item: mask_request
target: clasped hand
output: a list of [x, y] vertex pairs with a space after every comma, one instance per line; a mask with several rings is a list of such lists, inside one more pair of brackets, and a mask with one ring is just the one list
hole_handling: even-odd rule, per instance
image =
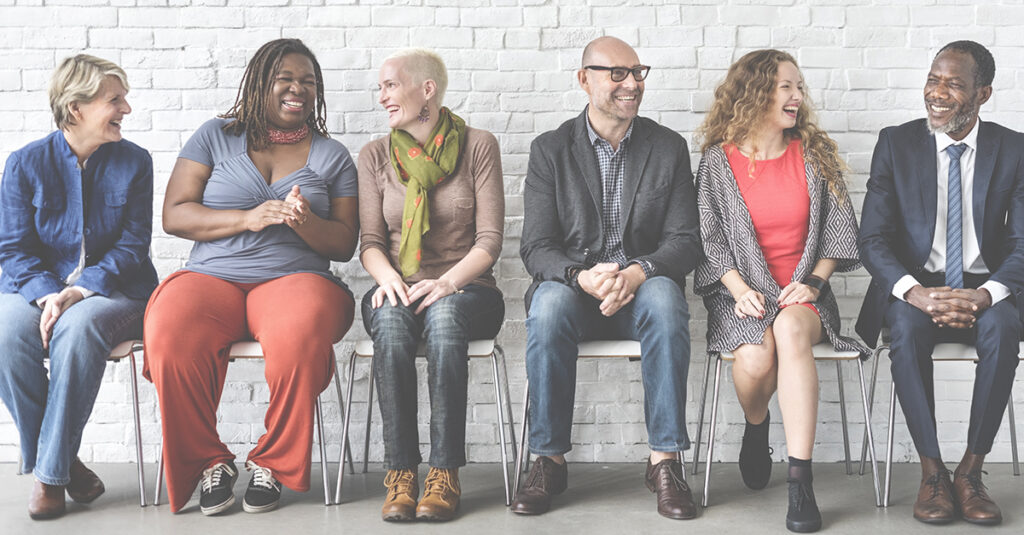
[[294, 229], [298, 229], [307, 222], [312, 213], [308, 201], [301, 195], [299, 186], [295, 185], [283, 201], [279, 200], [268, 200], [245, 213], [246, 228], [253, 232], [258, 232], [269, 226], [279, 224], [285, 224]]
[[[765, 295], [749, 288], [735, 299], [734, 312], [738, 318], [745, 319], [749, 317], [763, 318], [766, 312], [765, 305]], [[816, 301], [820, 295], [820, 290], [797, 281], [792, 281], [780, 293], [777, 302], [780, 307], [812, 302]]]
[[[609, 317], [615, 314], [624, 306], [633, 300], [636, 291], [646, 278], [639, 266], [632, 268], [635, 264], [621, 270], [617, 263], [600, 263], [589, 269], [580, 272], [576, 280], [580, 288], [590, 295], [601, 301], [599, 309], [603, 316]], [[641, 271], [638, 276], [636, 271]]]
[[992, 305], [991, 296], [987, 290], [981, 289], [954, 289], [948, 286], [927, 288], [920, 285], [916, 285], [908, 291], [905, 297], [907, 302], [929, 315], [934, 323], [942, 327], [964, 329], [973, 327], [978, 315]]
[[46, 301], [40, 319], [40, 331], [43, 348], [48, 349], [49, 343], [54, 325], [62, 314], [74, 304], [82, 300], [83, 296], [80, 291], [72, 287], [65, 287], [60, 293]]
[[459, 291], [452, 282], [446, 279], [425, 279], [417, 282], [411, 287], [399, 278], [394, 279], [381, 284], [374, 293], [371, 299], [372, 306], [376, 309], [383, 305], [384, 300], [386, 297], [392, 306], [397, 306], [399, 300], [403, 305], [408, 306], [421, 298], [423, 299], [413, 313], [418, 314], [443, 297], [453, 294]]

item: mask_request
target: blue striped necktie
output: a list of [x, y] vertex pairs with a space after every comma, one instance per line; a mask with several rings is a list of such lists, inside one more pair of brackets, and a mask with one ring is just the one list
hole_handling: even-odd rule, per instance
[[967, 146], [963, 144], [949, 145], [945, 150], [949, 158], [947, 209], [946, 247], [946, 259], [945, 280], [946, 286], [954, 288], [963, 288], [963, 253], [962, 218], [962, 195], [960, 158]]

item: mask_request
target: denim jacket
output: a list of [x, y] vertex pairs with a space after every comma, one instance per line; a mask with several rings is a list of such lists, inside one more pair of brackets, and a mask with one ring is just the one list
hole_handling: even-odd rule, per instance
[[12, 153], [5, 164], [0, 190], [0, 292], [20, 294], [29, 302], [64, 289], [67, 277], [79, 264], [84, 233], [86, 259], [85, 267], [75, 284], [106, 297], [116, 290], [136, 300], [147, 298], [157, 284], [156, 272], [149, 257], [153, 212], [153, 174], [152, 159], [147, 151], [126, 140], [101, 145], [89, 158], [85, 170], [79, 170], [76, 158], [61, 131], [57, 131]]

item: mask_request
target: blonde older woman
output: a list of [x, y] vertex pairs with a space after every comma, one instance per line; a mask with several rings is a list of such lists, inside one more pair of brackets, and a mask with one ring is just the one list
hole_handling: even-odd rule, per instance
[[[378, 284], [362, 300], [363, 322], [374, 343], [376, 380], [384, 433], [387, 497], [381, 513], [385, 521], [452, 519], [461, 497], [457, 469], [465, 464], [465, 435], [469, 340], [495, 337], [504, 317], [504, 304], [491, 270], [501, 250], [504, 213], [502, 173], [498, 143], [491, 133], [469, 127], [442, 103], [448, 79], [443, 61], [435, 53], [417, 48], [396, 53], [384, 62], [379, 75], [379, 102], [387, 112], [391, 134], [365, 145], [359, 156], [359, 207], [361, 230], [361, 262]], [[417, 467], [421, 460], [417, 427], [417, 381], [414, 361], [419, 341], [425, 342], [431, 410], [430, 431], [431, 451], [423, 498], [418, 503]]]
[[[89, 503], [105, 491], [101, 480], [76, 458], [85, 425], [90, 415], [110, 349], [122, 340], [139, 336], [146, 302], [158, 279], [148, 256], [152, 218], [152, 161], [147, 151], [121, 138], [121, 121], [132, 111], [125, 98], [129, 88], [124, 70], [109, 61], [84, 54], [65, 59], [54, 73], [48, 95], [58, 130], [10, 154], [0, 184], [0, 374], [0, 397], [12, 415], [20, 436], [23, 471], [32, 471], [36, 479], [28, 509], [33, 519], [53, 518], [65, 513], [64, 491], [76, 502]], [[49, 378], [43, 361], [50, 358]]]

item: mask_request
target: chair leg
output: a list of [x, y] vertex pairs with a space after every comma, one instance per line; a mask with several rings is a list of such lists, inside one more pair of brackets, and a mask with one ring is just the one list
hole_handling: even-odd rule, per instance
[[708, 378], [711, 366], [712, 354], [717, 360], [718, 352], [707, 352], [702, 384], [702, 386], [699, 409], [698, 427], [696, 439], [694, 446], [694, 451], [692, 471], [693, 475], [699, 474], [699, 465], [700, 451], [703, 429], [708, 383]]
[[497, 362], [497, 355], [492, 352], [491, 357], [492, 370], [495, 393], [495, 406], [498, 420], [499, 437], [501, 448], [502, 474], [503, 478], [505, 497], [505, 506], [511, 505], [511, 500], [509, 484], [508, 465], [508, 460], [506, 446], [506, 439], [503, 412], [504, 401], [502, 397], [501, 387], [499, 383], [499, 374]]
[[362, 473], [367, 473], [368, 469], [368, 462], [370, 435], [372, 420], [373, 394], [375, 378], [374, 375], [375, 360], [373, 356], [370, 357], [370, 367], [368, 381], [367, 412], [365, 430], [365, 437], [363, 455], [363, 468]]
[[[878, 362], [881, 357], [881, 352], [889, 346], [881, 345], [872, 353], [872, 367], [870, 387], [867, 399], [869, 414], [873, 412], [873, 404], [877, 379]], [[864, 475], [865, 471], [865, 462], [867, 453], [868, 439], [868, 430], [866, 429], [863, 437], [862, 448], [860, 459], [860, 475]]]
[[720, 382], [722, 365], [722, 360], [720, 355], [716, 360], [715, 378], [712, 403], [708, 442], [708, 450], [706, 459], [705, 470], [704, 493], [702, 499], [702, 506], [706, 508], [708, 504], [711, 471], [710, 471], [714, 447], [720, 386]]
[[888, 508], [891, 488], [891, 482], [892, 462], [894, 434], [896, 396], [895, 391], [895, 384], [892, 383], [890, 394], [889, 418], [888, 423], [885, 477], [885, 485], [883, 501], [883, 506]]
[[344, 413], [344, 418], [342, 438], [342, 450], [339, 463], [340, 468], [338, 480], [336, 486], [334, 502], [339, 505], [342, 503], [341, 497], [344, 475], [343, 467], [346, 456], [350, 449], [349, 439], [349, 432], [351, 420], [353, 392], [354, 388], [354, 371], [357, 354], [353, 351], [349, 360], [347, 394], [347, 404]]
[[1013, 402], [1012, 391], [1008, 401], [1008, 413], [1011, 438], [1011, 448], [1013, 472], [1014, 476], [1020, 476], [1020, 469], [1018, 457], [1017, 438]]
[[[334, 377], [334, 382], [339, 406], [340, 416], [344, 421], [347, 411], [343, 394], [340, 380], [340, 369], [337, 363], [337, 359], [335, 356], [334, 363], [335, 370]], [[347, 449], [347, 460], [350, 474], [354, 474], [355, 472], [352, 456], [352, 452], [350, 444], [346, 441], [344, 449]], [[343, 458], [339, 463], [339, 471], [344, 470], [345, 462]]]
[[160, 447], [160, 452], [158, 458], [157, 477], [155, 487], [153, 505], [156, 506], [160, 504], [164, 473], [164, 461], [162, 448], [162, 444]]
[[876, 455], [870, 418], [870, 412], [867, 393], [864, 376], [863, 363], [858, 357], [857, 361], [858, 367], [858, 374], [865, 421], [865, 432], [868, 438], [867, 442], [870, 446], [870, 454], [876, 507], [881, 507], [881, 500]]
[[516, 449], [516, 435], [514, 423], [514, 415], [512, 407], [505, 353], [500, 345], [495, 344], [495, 350], [500, 358], [503, 381], [502, 385], [504, 390], [503, 393], [505, 401], [505, 408], [508, 419], [509, 443], [511, 445], [512, 463], [515, 464], [518, 453]]
[[129, 354], [131, 369], [130, 378], [132, 390], [133, 413], [134, 421], [136, 445], [136, 451], [138, 470], [140, 502], [141, 508], [146, 506], [145, 480], [141, 431], [139, 399], [135, 354], [136, 346], [133, 346]]
[[526, 461], [526, 438], [528, 433], [529, 419], [528, 421], [529, 405], [529, 383], [528, 378], [524, 385], [523, 415], [520, 440], [519, 451], [516, 458], [515, 473], [513, 480], [513, 496], [517, 495], [522, 472], [526, 467], [525, 459]]
[[318, 394], [315, 407], [315, 417], [320, 453], [320, 462], [322, 475], [324, 495], [324, 502], [325, 506], [333, 505], [330, 492], [330, 480], [327, 465], [327, 454], [323, 426], [323, 419], [321, 403], [321, 399]]
[[848, 423], [846, 409], [844, 383], [841, 364], [842, 361], [836, 360], [838, 387], [843, 437], [845, 457], [846, 474], [851, 476], [852, 470], [850, 448], [850, 444], [848, 432]]

